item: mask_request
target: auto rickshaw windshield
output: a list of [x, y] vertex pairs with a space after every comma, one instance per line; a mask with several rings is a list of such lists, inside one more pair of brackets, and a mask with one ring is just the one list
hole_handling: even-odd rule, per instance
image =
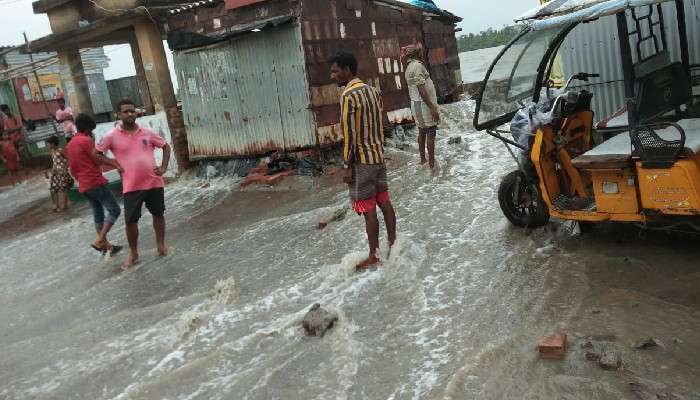
[[508, 121], [516, 111], [531, 101], [538, 86], [538, 69], [550, 48], [559, 35], [569, 27], [559, 26], [551, 29], [539, 30], [532, 30], [528, 28], [515, 40], [505, 48], [492, 65], [485, 79], [480, 99], [477, 99], [478, 103], [475, 124], [479, 129], [495, 124], [500, 125]]

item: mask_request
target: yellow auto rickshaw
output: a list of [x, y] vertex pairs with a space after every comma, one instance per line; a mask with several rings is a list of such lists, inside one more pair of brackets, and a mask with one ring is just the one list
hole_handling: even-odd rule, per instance
[[[538, 227], [547, 223], [550, 217], [579, 222], [582, 228], [590, 228], [593, 223], [608, 221], [635, 223], [643, 227], [700, 231], [700, 87], [698, 55], [691, 50], [700, 46], [694, 37], [695, 46], [689, 46], [684, 0], [565, 0], [548, 3], [518, 19], [524, 26], [522, 33], [503, 49], [489, 68], [477, 98], [474, 127], [503, 141], [519, 167], [502, 179], [498, 194], [501, 209], [511, 223], [520, 227]], [[590, 29], [605, 18], [616, 25], [616, 37], [610, 37], [607, 46], [615, 46], [623, 76], [624, 98], [619, 99], [621, 110], [607, 122], [605, 129], [596, 129], [591, 103], [596, 95], [592, 82], [607, 80], [594, 71], [577, 72], [560, 88], [554, 88], [550, 74], [560, 59], [557, 54], [570, 33], [580, 25]], [[585, 63], [592, 68], [612, 60], [598, 60], [595, 47], [575, 49], [577, 57], [588, 57]], [[520, 134], [514, 134], [519, 116]], [[668, 23], [669, 14], [674, 15], [674, 23]]]

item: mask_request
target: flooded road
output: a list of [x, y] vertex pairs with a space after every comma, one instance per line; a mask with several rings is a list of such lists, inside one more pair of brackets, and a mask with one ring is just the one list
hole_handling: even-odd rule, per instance
[[[120, 273], [121, 257], [102, 262], [86, 245], [92, 238], [90, 213], [83, 205], [62, 218], [40, 219], [41, 224], [9, 225], [14, 215], [35, 215], [43, 181], [0, 192], [0, 223], [8, 228], [0, 237], [0, 399], [619, 399], [637, 399], [629, 384], [641, 378], [682, 398], [697, 399], [700, 392], [700, 271], [698, 237], [652, 233], [641, 236], [633, 226], [605, 225], [582, 237], [565, 224], [554, 220], [546, 228], [528, 232], [510, 227], [498, 208], [496, 192], [500, 178], [515, 167], [500, 143], [470, 127], [472, 103], [459, 103], [443, 107], [445, 122], [437, 144], [441, 167], [436, 177], [418, 165], [414, 137], [407, 133], [408, 149], [391, 149], [390, 187], [398, 218], [399, 239], [391, 255], [376, 272], [352, 274], [352, 266], [365, 255], [364, 224], [353, 214], [319, 232], [317, 222], [348, 203], [344, 187], [297, 177], [273, 190], [238, 190], [237, 178], [183, 179], [167, 187], [166, 194], [170, 255], [158, 260], [147, 216], [142, 222], [142, 265], [131, 271]], [[322, 339], [305, 337], [298, 323], [315, 302], [340, 315], [339, 324]], [[616, 348], [624, 368], [608, 372], [587, 359], [583, 345], [588, 337]], [[544, 361], [537, 358], [537, 343], [542, 336], [560, 330], [569, 334], [569, 350], [564, 361]], [[633, 349], [635, 342], [652, 337], [664, 345], [645, 351]], [[122, 221], [117, 226], [112, 241], [125, 243]], [[451, 135], [462, 135], [463, 144], [448, 145]]]

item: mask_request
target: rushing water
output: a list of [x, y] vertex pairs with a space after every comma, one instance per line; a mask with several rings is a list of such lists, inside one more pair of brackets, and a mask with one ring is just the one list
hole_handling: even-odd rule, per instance
[[[500, 142], [473, 131], [470, 124], [472, 103], [458, 103], [443, 108], [445, 122], [437, 144], [441, 167], [435, 177], [418, 165], [412, 136], [410, 148], [389, 150], [391, 192], [398, 216], [399, 241], [379, 270], [355, 275], [351, 268], [365, 253], [364, 223], [354, 214], [319, 231], [317, 222], [348, 203], [343, 187], [308, 178], [294, 178], [274, 190], [237, 190], [237, 178], [183, 179], [167, 187], [169, 256], [157, 259], [147, 216], [142, 222], [142, 264], [132, 271], [120, 272], [121, 256], [103, 262], [86, 246], [92, 238], [89, 212], [84, 206], [65, 217], [52, 219], [27, 209], [44, 197], [42, 183], [35, 182], [0, 193], [3, 224], [14, 217], [38, 220], [0, 235], [0, 399], [599, 399], [635, 399], [627, 384], [638, 377], [654, 380], [685, 396], [700, 393], [700, 265], [695, 237], [651, 233], [642, 238], [633, 227], [605, 226], [584, 237], [559, 221], [532, 233], [510, 227], [498, 208], [496, 193], [500, 178], [514, 167]], [[602, 338], [618, 346], [625, 368], [621, 371], [605, 371], [586, 359], [580, 345], [587, 335]], [[298, 322], [316, 301], [340, 316], [339, 324], [322, 339], [305, 337]], [[569, 333], [569, 350], [565, 361], [545, 361], [537, 358], [538, 338], [559, 329]], [[657, 337], [665, 346], [644, 352], [630, 348], [635, 340]], [[112, 240], [124, 243], [123, 224], [116, 227]], [[463, 144], [448, 145], [449, 135], [463, 135]]]

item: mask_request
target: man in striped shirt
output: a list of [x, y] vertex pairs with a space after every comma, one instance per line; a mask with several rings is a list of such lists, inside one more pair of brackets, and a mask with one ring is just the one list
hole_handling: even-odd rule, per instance
[[389, 196], [386, 169], [384, 161], [384, 143], [382, 101], [377, 90], [361, 81], [357, 76], [358, 64], [356, 59], [352, 54], [340, 53], [331, 60], [331, 75], [340, 87], [344, 87], [340, 102], [341, 108], [341, 126], [344, 138], [343, 150], [344, 164], [344, 182], [348, 184], [354, 211], [364, 216], [369, 245], [369, 257], [357, 266], [358, 271], [376, 266], [380, 262], [377, 256], [379, 245], [379, 224], [376, 211], [377, 204], [382, 211], [387, 227], [389, 245], [393, 247], [396, 237], [396, 216]]

